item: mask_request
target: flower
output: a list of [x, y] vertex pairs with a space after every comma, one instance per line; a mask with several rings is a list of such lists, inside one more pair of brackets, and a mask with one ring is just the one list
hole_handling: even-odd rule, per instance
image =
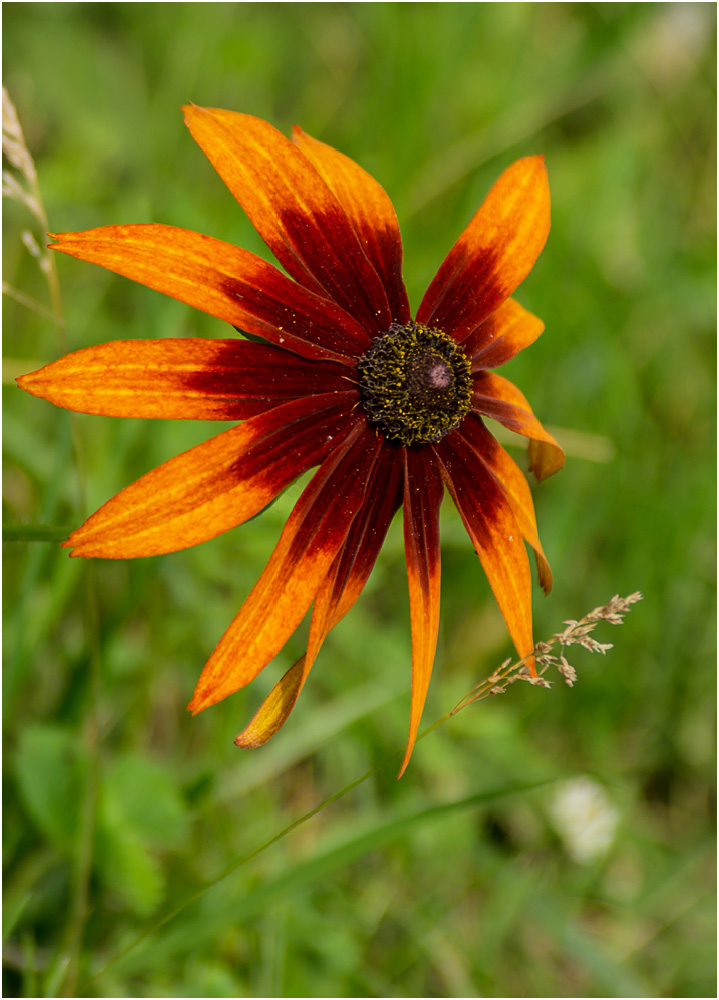
[[542, 156], [527, 157], [507, 169], [445, 259], [412, 320], [401, 272], [402, 247], [396, 214], [383, 188], [351, 159], [295, 128], [291, 142], [263, 119], [191, 105], [183, 109], [191, 133], [287, 273], [242, 249], [196, 233], [160, 224], [119, 225], [53, 235], [53, 249], [95, 263], [227, 321], [251, 339], [175, 339], [118, 341], [80, 350], [18, 380], [22, 388], [67, 409], [110, 416], [228, 420], [243, 422], [151, 471], [107, 502], [64, 542], [73, 556], [127, 558], [171, 552], [203, 542], [252, 518], [300, 475], [319, 466], [291, 513], [269, 563], [202, 671], [189, 709], [197, 713], [248, 684], [273, 659], [313, 604], [307, 652], [280, 680], [235, 743], [257, 747], [279, 730], [294, 706], [325, 637], [355, 603], [367, 580], [394, 514], [403, 506], [413, 658], [409, 737], [400, 776], [409, 762], [427, 692], [437, 642], [440, 596], [439, 507], [447, 487], [481, 561], [520, 657], [532, 652], [531, 577], [525, 542], [534, 550], [543, 590], [551, 588], [551, 574], [538, 536], [531, 494], [524, 475], [483, 424], [485, 415], [530, 439], [530, 466], [540, 480], [563, 466], [563, 451], [537, 420], [520, 390], [492, 371], [540, 336], [544, 324], [509, 297], [530, 271], [546, 241], [550, 225], [549, 190]]

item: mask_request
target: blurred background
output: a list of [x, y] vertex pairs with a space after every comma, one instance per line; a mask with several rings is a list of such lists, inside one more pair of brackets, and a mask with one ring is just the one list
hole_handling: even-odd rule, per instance
[[[644, 593], [621, 628], [601, 625], [596, 638], [617, 644], [605, 657], [570, 651], [580, 680], [548, 691], [522, 685], [463, 711], [418, 744], [404, 780], [394, 780], [408, 724], [411, 654], [401, 524], [396, 521], [368, 586], [350, 615], [329, 637], [293, 716], [279, 735], [259, 751], [240, 751], [231, 743], [269, 689], [305, 648], [306, 625], [251, 686], [194, 719], [184, 711], [202, 666], [264, 566], [302, 485], [297, 483], [264, 516], [190, 551], [138, 561], [71, 561], [56, 541], [125, 484], [227, 425], [77, 417], [18, 391], [11, 379], [77, 348], [125, 337], [230, 336], [223, 323], [86, 263], [57, 260], [66, 331], [17, 295], [51, 308], [46, 278], [31, 250], [45, 238], [20, 202], [6, 198], [4, 218], [4, 339], [5, 953], [5, 996], [714, 996], [714, 831], [715, 4], [704, 3], [531, 4], [35, 3], [4, 6], [4, 79], [34, 158], [51, 231], [154, 220], [206, 233], [270, 256], [182, 123], [180, 105], [188, 101], [260, 115], [288, 134], [293, 122], [356, 159], [383, 183], [403, 227], [406, 284], [415, 310], [431, 277], [501, 171], [521, 155], [545, 153], [553, 199], [553, 227], [547, 247], [516, 298], [547, 322], [544, 337], [503, 369], [568, 449], [566, 469], [534, 490], [541, 535], [556, 578], [550, 598], [535, 590], [535, 636], [544, 638], [617, 594]], [[442, 619], [438, 655], [423, 724], [434, 723], [511, 652], [506, 629], [450, 499], [443, 507]], [[248, 857], [290, 824], [374, 767], [368, 779], [256, 856]]]

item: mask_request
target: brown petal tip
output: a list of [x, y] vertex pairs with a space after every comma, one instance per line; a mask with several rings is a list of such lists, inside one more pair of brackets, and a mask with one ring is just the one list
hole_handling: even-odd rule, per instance
[[266, 741], [263, 739], [258, 738], [244, 737], [242, 732], [233, 741], [234, 745], [243, 749], [256, 749], [263, 745]]

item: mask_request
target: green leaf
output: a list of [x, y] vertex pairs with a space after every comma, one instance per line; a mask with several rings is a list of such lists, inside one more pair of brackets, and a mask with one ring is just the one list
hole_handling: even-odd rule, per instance
[[118, 896], [136, 915], [146, 917], [152, 914], [160, 902], [164, 889], [164, 876], [159, 862], [133, 831], [123, 826], [112, 828], [106, 827], [100, 831], [97, 844], [96, 865], [98, 873], [106, 889]]
[[173, 849], [182, 845], [187, 836], [189, 822], [184, 803], [178, 789], [177, 781], [166, 767], [137, 755], [127, 755], [119, 758], [111, 765], [104, 782], [102, 808], [102, 818], [109, 828], [123, 827], [131, 831], [138, 840], [150, 846], [162, 849]]
[[20, 735], [15, 771], [22, 801], [39, 829], [60, 848], [67, 852], [71, 850], [79, 831], [81, 806], [89, 762], [86, 751], [77, 735], [55, 726], [47, 725], [35, 725], [27, 727]]

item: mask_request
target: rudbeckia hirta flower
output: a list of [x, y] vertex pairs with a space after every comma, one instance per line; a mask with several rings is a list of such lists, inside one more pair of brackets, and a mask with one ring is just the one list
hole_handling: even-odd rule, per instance
[[273, 735], [288, 718], [327, 634], [353, 606], [368, 579], [394, 514], [403, 507], [412, 640], [412, 692], [408, 743], [400, 774], [410, 758], [427, 692], [437, 643], [440, 597], [439, 509], [446, 487], [471, 538], [520, 658], [532, 654], [531, 576], [525, 541], [534, 551], [543, 590], [551, 588], [551, 574], [539, 540], [530, 489], [521, 470], [484, 425], [487, 416], [530, 439], [530, 467], [539, 480], [560, 469], [564, 453], [535, 417], [521, 391], [493, 371], [540, 336], [544, 324], [509, 296], [529, 273], [545, 243], [550, 227], [549, 187], [542, 156], [520, 159], [501, 176], [441, 266], [412, 320], [401, 271], [402, 247], [396, 214], [383, 188], [352, 160], [295, 127], [291, 141], [258, 117], [190, 105], [183, 110], [191, 133], [286, 272], [235, 246], [190, 231], [159, 224], [118, 225], [55, 235], [54, 249], [116, 272], [226, 321], [251, 338], [127, 340], [79, 350], [18, 381], [24, 390], [75, 411], [112, 416], [243, 421], [148, 473], [107, 502], [63, 543], [78, 557], [130, 558], [171, 552], [201, 543], [252, 518], [299, 476], [319, 466], [291, 513], [267, 566], [206, 664], [189, 707], [197, 713], [248, 684], [280, 650], [312, 607], [307, 653], [281, 678], [236, 743], [256, 747]]

